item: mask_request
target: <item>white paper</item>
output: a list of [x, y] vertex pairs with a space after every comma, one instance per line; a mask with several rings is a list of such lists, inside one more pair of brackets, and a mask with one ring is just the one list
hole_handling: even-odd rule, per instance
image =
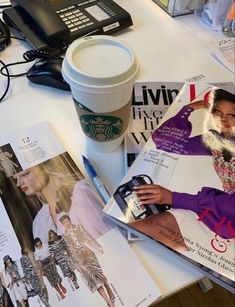
[[211, 55], [217, 59], [215, 60], [217, 60], [232, 72], [235, 74], [235, 38], [228, 38], [226, 39], [225, 39], [217, 41], [213, 44], [212, 43], [212, 48]]

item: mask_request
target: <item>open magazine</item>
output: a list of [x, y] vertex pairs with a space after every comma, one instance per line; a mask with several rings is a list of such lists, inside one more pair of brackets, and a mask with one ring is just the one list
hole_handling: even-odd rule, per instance
[[228, 289], [234, 292], [235, 280], [235, 174], [235, 140], [234, 136], [235, 120], [235, 96], [230, 92], [213, 87], [204, 83], [194, 84], [195, 90], [195, 98], [190, 104], [190, 93], [192, 84], [185, 84], [174, 102], [171, 106], [118, 187], [104, 211], [113, 221], [130, 230], [138, 236], [151, 238], [163, 244], [199, 267], [212, 279]]
[[126, 240], [112, 222], [104, 217], [101, 204], [68, 153], [64, 149], [47, 123], [41, 123], [21, 131], [12, 136], [0, 139], [0, 294], [0, 307], [19, 306], [112, 306], [126, 306], [130, 307], [150, 305], [160, 294], [158, 289], [128, 245]]

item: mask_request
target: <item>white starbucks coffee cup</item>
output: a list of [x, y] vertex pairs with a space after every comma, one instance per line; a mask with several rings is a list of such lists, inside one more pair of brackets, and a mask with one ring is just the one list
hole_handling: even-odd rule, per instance
[[88, 144], [96, 150], [103, 152], [110, 152], [116, 150], [122, 142], [124, 134], [129, 122], [133, 85], [138, 72], [138, 64], [134, 53], [131, 48], [119, 40], [110, 36], [101, 35], [99, 36], [91, 36], [75, 40], [69, 47], [66, 52], [62, 67], [62, 73], [65, 80], [70, 86], [82, 129], [86, 136]]

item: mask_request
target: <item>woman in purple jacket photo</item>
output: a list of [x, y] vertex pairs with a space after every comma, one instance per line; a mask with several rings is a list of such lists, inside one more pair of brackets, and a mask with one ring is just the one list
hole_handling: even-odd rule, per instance
[[[140, 185], [135, 188], [136, 193], [142, 204], [147, 205], [151, 203], [166, 204], [170, 206], [175, 212], [179, 209], [189, 210], [193, 212], [197, 215], [197, 220], [202, 221], [214, 234], [226, 239], [235, 238], [235, 95], [219, 88], [210, 92], [209, 97], [209, 101], [197, 101], [183, 107], [177, 114], [166, 121], [157, 129], [153, 133], [152, 137], [157, 149], [182, 155], [201, 156], [211, 156], [214, 168], [222, 184], [223, 191], [212, 187], [203, 187], [197, 194], [193, 195], [181, 192], [171, 191], [161, 186], [153, 184]], [[154, 229], [153, 225], [159, 225], [164, 215], [168, 218], [171, 226], [178, 222], [172, 218], [171, 210], [165, 213], [151, 216], [150, 218], [132, 223], [132, 226], [156, 239], [160, 239], [158, 226]], [[203, 135], [190, 136], [192, 131], [192, 125], [189, 119], [190, 113], [200, 109], [208, 109], [207, 116], [204, 126]], [[181, 247], [186, 248], [181, 236]], [[172, 244], [165, 243], [169, 246], [175, 248]], [[173, 226], [177, 229], [178, 225]]]

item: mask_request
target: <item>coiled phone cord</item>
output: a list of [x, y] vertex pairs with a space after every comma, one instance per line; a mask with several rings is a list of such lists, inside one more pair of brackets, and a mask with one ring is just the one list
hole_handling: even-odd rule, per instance
[[[17, 74], [11, 74], [9, 68], [15, 65], [25, 64], [26, 63], [31, 62], [37, 59], [45, 59], [58, 58], [58, 53], [62, 51], [59, 50], [55, 51], [50, 51], [31, 50], [27, 50], [23, 55], [24, 61], [13, 62], [13, 63], [6, 64], [1, 60], [0, 59], [0, 63], [2, 66], [0, 70], [0, 73], [7, 78], [7, 82], [6, 87], [3, 94], [0, 98], [1, 103], [6, 96], [9, 90], [11, 77], [16, 77], [23, 76], [27, 74], [27, 72], [28, 71]], [[2, 51], [7, 47], [11, 40], [12, 39], [16, 39], [26, 41], [26, 39], [21, 37], [11, 36], [10, 33], [8, 26], [2, 21], [1, 20], [2, 28], [3, 26], [5, 31], [5, 35], [1, 36], [1, 39], [4, 39], [4, 43], [0, 44], [0, 51]], [[63, 47], [65, 49], [68, 47], [65, 43]]]
[[47, 59], [55, 58], [59, 58], [59, 56], [55, 53], [50, 52], [46, 51], [34, 50], [28, 50], [30, 51], [26, 51], [23, 55], [23, 57], [27, 62], [33, 61], [38, 58]]
[[18, 74], [9, 74], [4, 72], [6, 69], [12, 66], [23, 64], [34, 61], [36, 59], [45, 59], [58, 58], [58, 55], [54, 54], [50, 52], [37, 50], [28, 50], [30, 51], [26, 51], [23, 55], [24, 61], [20, 61], [12, 63], [6, 64], [5, 63], [1, 69], [0, 68], [0, 73], [5, 76], [8, 77], [8, 76], [13, 77], [17, 77], [22, 76], [27, 74], [27, 72], [23, 72]]

